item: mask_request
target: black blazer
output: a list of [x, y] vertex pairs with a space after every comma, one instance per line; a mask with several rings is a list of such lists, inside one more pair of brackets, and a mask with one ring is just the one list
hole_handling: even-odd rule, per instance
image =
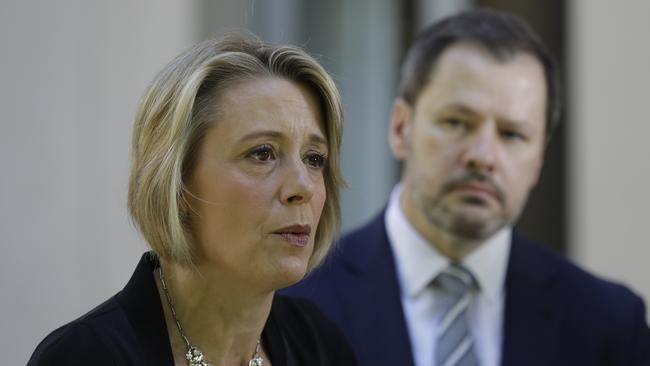
[[[645, 319], [646, 315], [643, 301], [625, 287], [601, 280], [585, 272], [556, 254], [514, 234], [507, 271], [502, 358], [502, 365], [650, 365], [650, 332]], [[402, 307], [393, 254], [387, 237], [383, 211], [368, 224], [344, 237], [337, 251], [333, 252], [324, 265], [304, 280], [282, 293], [307, 298], [315, 302], [344, 331], [357, 355], [360, 366], [413, 366], [410, 342]]]
[[[131, 279], [122, 291], [80, 318], [54, 331], [41, 342], [28, 362], [28, 366], [45, 365], [141, 365], [161, 366], [174, 364], [163, 312], [153, 274], [158, 262], [153, 254], [144, 254]], [[356, 365], [355, 357], [339, 330], [316, 309], [311, 303], [276, 295], [262, 336], [273, 365], [287, 366], [310, 365]]]

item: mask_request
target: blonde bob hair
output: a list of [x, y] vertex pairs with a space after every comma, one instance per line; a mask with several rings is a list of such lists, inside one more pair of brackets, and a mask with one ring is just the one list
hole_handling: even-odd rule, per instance
[[320, 64], [303, 50], [294, 46], [265, 44], [251, 35], [231, 35], [222, 39], [202, 42], [177, 57], [160, 72], [146, 89], [135, 117], [132, 146], [132, 158], [128, 194], [128, 208], [132, 219], [154, 252], [161, 257], [193, 269], [195, 263], [193, 238], [183, 209], [187, 204], [184, 198], [184, 180], [192, 171], [201, 139], [213, 123], [218, 123], [216, 116], [220, 94], [233, 85], [244, 81], [272, 76], [286, 79], [309, 88], [317, 98], [321, 107], [329, 153], [324, 172], [326, 198], [322, 214], [315, 235], [314, 250], [308, 265], [308, 272], [321, 262], [329, 250], [340, 226], [339, 188], [344, 185], [339, 163], [339, 157], [342, 133], [342, 107], [339, 93], [332, 79]]

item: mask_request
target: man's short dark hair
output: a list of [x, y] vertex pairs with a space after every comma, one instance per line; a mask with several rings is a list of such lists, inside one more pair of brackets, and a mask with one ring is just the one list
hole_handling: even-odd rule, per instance
[[546, 135], [548, 139], [558, 122], [561, 104], [559, 78], [556, 63], [540, 38], [524, 21], [514, 15], [487, 9], [473, 9], [446, 18], [430, 26], [420, 33], [409, 50], [403, 63], [399, 88], [399, 94], [407, 103], [414, 105], [421, 91], [430, 80], [435, 63], [443, 52], [451, 45], [461, 41], [474, 42], [484, 47], [500, 61], [505, 61], [521, 52], [530, 54], [538, 59], [543, 66], [547, 87], [546, 120]]

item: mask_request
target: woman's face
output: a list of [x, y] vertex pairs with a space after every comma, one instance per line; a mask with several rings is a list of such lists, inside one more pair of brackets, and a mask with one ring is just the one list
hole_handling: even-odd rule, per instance
[[220, 96], [218, 113], [213, 127], [208, 130], [201, 143], [194, 169], [186, 184], [189, 193], [185, 194], [190, 204], [190, 223], [197, 247], [197, 264], [202, 273], [209, 272], [230, 283], [249, 283], [268, 287], [273, 290], [296, 282], [304, 276], [313, 249], [316, 230], [325, 200], [324, 167], [328, 152], [321, 113], [316, 97], [305, 87], [280, 78], [266, 77], [236, 84]]

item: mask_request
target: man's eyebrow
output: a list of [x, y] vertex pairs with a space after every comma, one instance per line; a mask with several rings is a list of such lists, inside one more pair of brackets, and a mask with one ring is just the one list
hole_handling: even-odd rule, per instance
[[529, 130], [534, 127], [530, 125], [532, 124], [525, 121], [514, 120], [508, 119], [502, 119], [501, 122], [502, 125], [507, 128], [514, 128], [526, 130]]
[[[475, 112], [472, 108], [460, 103], [454, 103], [449, 105], [448, 105], [443, 108], [443, 112], [456, 112], [473, 116], [477, 116], [479, 113]], [[499, 121], [504, 124], [510, 127], [517, 127], [530, 125], [524, 120], [502, 119], [500, 117]]]
[[450, 111], [459, 112], [464, 114], [468, 114], [475, 115], [477, 114], [473, 109], [463, 104], [459, 103], [455, 103], [444, 106], [443, 111]]

